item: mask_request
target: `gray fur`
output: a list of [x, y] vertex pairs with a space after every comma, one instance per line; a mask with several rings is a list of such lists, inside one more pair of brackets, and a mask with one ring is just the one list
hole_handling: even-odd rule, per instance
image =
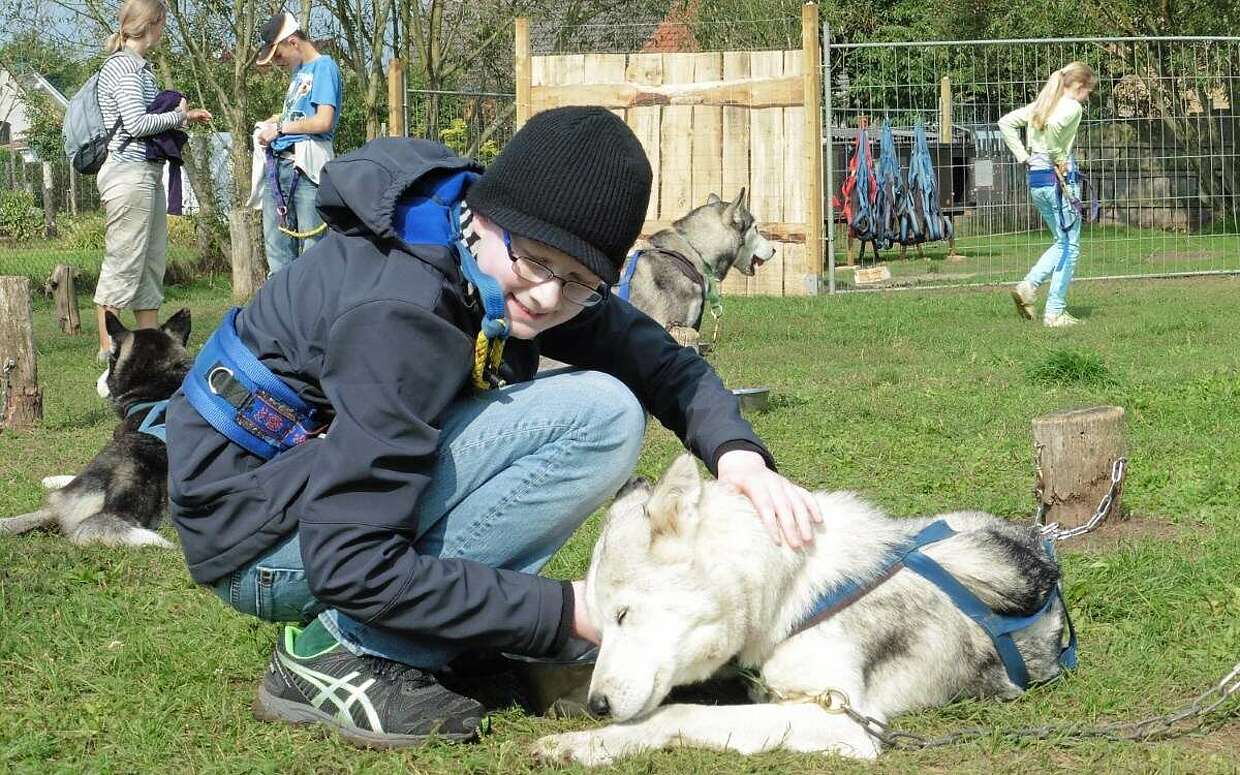
[[153, 545], [173, 549], [173, 545], [154, 531], [167, 511], [167, 456], [164, 442], [138, 430], [146, 414], [142, 410], [127, 418], [129, 409], [139, 403], [167, 399], [178, 389], [192, 362], [186, 348], [190, 332], [190, 311], [182, 308], [158, 329], [127, 330], [113, 314], [107, 313], [107, 330], [113, 341], [105, 380], [110, 404], [120, 420], [109, 443], [67, 484], [62, 477], [49, 477], [43, 482], [51, 491], [42, 510], [0, 521], [0, 533], [16, 534], [54, 525], [73, 543], [118, 546]]
[[711, 194], [705, 204], [694, 209], [668, 227], [651, 236], [632, 278], [630, 302], [666, 328], [687, 327], [699, 330], [705, 311], [705, 287], [693, 281], [675, 266], [675, 260], [668, 253], [677, 252], [694, 264], [700, 273], [712, 275], [721, 283], [733, 267], [746, 276], [752, 276], [756, 268], [774, 255], [774, 247], [758, 233], [754, 217], [749, 208], [746, 192], [744, 188], [730, 204]]

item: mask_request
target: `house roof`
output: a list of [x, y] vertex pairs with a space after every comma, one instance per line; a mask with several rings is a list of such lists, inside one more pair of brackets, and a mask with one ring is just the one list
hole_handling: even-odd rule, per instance
[[41, 91], [50, 97], [55, 105], [63, 112], [68, 109], [69, 99], [58, 89], [37, 72], [27, 71], [16, 75], [15, 79], [24, 89]]

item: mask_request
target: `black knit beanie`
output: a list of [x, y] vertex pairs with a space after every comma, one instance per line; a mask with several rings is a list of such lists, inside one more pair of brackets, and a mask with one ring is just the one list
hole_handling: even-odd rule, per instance
[[539, 113], [526, 122], [465, 196], [470, 208], [512, 233], [554, 247], [575, 258], [608, 283], [615, 285], [628, 251], [638, 237], [646, 215], [652, 180], [651, 166], [637, 138], [620, 118], [599, 107], [563, 107]]

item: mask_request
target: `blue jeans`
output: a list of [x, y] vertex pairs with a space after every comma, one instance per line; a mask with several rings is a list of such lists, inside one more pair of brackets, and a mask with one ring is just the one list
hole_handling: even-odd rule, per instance
[[1036, 288], [1049, 277], [1051, 281], [1044, 313], [1045, 317], [1053, 317], [1063, 312], [1066, 306], [1066, 296], [1080, 252], [1081, 217], [1072, 208], [1066, 196], [1060, 202], [1054, 186], [1040, 186], [1030, 189], [1031, 199], [1054, 236], [1054, 242], [1043, 254], [1023, 280]]
[[[644, 438], [645, 414], [639, 402], [620, 381], [596, 371], [561, 371], [541, 375], [535, 380], [460, 399], [449, 408], [443, 420], [437, 459], [429, 484], [418, 501], [415, 550], [425, 555], [469, 559], [494, 567], [536, 574], [585, 519], [620, 489], [635, 467]], [[215, 585], [216, 594], [237, 610], [270, 621], [304, 622], [317, 615], [326, 628], [352, 653], [376, 655], [426, 669], [440, 668], [459, 653], [420, 643], [416, 636], [373, 628], [314, 600], [306, 580], [297, 533], [286, 541]]]
[[[263, 228], [266, 257], [269, 269], [268, 277], [286, 267], [317, 242], [321, 235], [297, 239], [281, 232], [276, 208], [275, 193], [268, 188], [263, 200]], [[297, 232], [311, 231], [322, 223], [316, 207], [318, 188], [307, 175], [301, 174], [291, 202], [285, 202], [289, 210], [286, 216], [286, 229]], [[277, 157], [276, 161], [281, 192], [287, 197], [292, 185], [295, 168], [291, 159]]]

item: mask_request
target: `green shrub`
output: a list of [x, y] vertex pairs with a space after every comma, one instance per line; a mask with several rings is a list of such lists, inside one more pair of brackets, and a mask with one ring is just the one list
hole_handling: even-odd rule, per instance
[[17, 242], [27, 242], [38, 236], [43, 224], [43, 215], [36, 207], [33, 195], [23, 190], [0, 191], [0, 237], [6, 237]]
[[105, 220], [102, 212], [89, 212], [73, 216], [59, 216], [57, 225], [60, 232], [61, 244], [66, 247], [81, 250], [95, 250], [102, 251], [105, 246]]

